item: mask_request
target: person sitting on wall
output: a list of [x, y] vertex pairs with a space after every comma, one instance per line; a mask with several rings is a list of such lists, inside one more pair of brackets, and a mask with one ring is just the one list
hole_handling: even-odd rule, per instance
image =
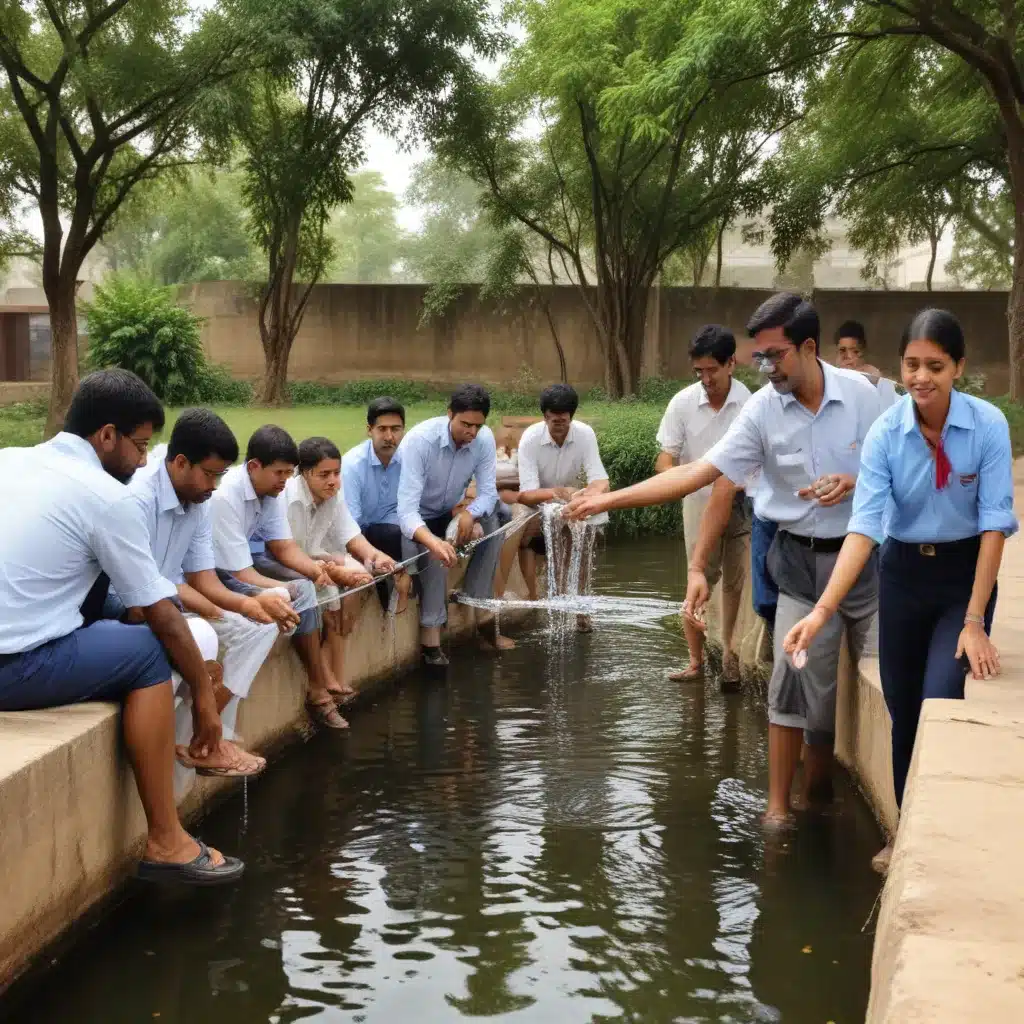
[[[286, 581], [293, 610], [300, 617], [292, 640], [308, 677], [307, 707], [316, 720], [329, 728], [346, 729], [349, 725], [338, 712], [335, 701], [348, 698], [352, 692], [338, 681], [322, 656], [316, 588], [328, 586], [332, 582], [325, 563], [306, 556], [292, 536], [282, 494], [299, 461], [297, 446], [285, 430], [271, 424], [259, 428], [249, 439], [245, 464], [229, 469], [211, 501], [211, 521], [215, 556], [219, 577], [227, 588], [246, 596], [258, 597], [263, 590], [275, 590]], [[272, 613], [280, 625], [291, 624], [281, 609]]]
[[[449, 663], [440, 646], [440, 629], [447, 621], [447, 571], [458, 563], [456, 548], [469, 542], [478, 523], [485, 536], [497, 529], [496, 448], [492, 432], [484, 425], [490, 410], [490, 397], [482, 386], [467, 383], [452, 393], [447, 415], [430, 419], [411, 429], [403, 442], [397, 509], [403, 537], [403, 559], [423, 555], [409, 570], [419, 580], [421, 639], [424, 661], [430, 667], [444, 667]], [[498, 539], [484, 542], [474, 549], [461, 592], [471, 598], [490, 599], [502, 542]], [[480, 633], [491, 632], [497, 649], [507, 649], [515, 645], [479, 620]], [[473, 477], [477, 486], [476, 498], [456, 515], [456, 509]]]
[[298, 473], [287, 482], [285, 493], [289, 522], [295, 541], [308, 556], [325, 564], [332, 583], [321, 595], [321, 602], [328, 598], [324, 612], [324, 652], [335, 678], [344, 681], [344, 656], [345, 638], [350, 635], [368, 590], [344, 598], [338, 590], [370, 583], [374, 574], [394, 571], [395, 561], [366, 540], [352, 516], [344, 497], [341, 472], [342, 458], [339, 449], [326, 437], [311, 437], [299, 444]]
[[[382, 396], [371, 401], [367, 410], [367, 439], [346, 452], [342, 460], [342, 476], [344, 500], [366, 542], [393, 562], [402, 559], [402, 536], [398, 518], [397, 499], [401, 462], [400, 446], [405, 429], [405, 411], [403, 406], [393, 398]], [[399, 615], [406, 610], [413, 580], [404, 570], [380, 583], [377, 588], [383, 609], [390, 612], [394, 595], [394, 612]]]
[[[173, 790], [175, 727], [171, 662], [176, 665], [190, 690], [193, 727], [190, 753], [199, 760], [217, 755], [223, 738], [210, 674], [185, 619], [174, 603], [177, 592], [152, 559], [147, 530], [136, 501], [125, 485], [145, 459], [152, 434], [163, 427], [164, 412], [158, 399], [134, 373], [116, 369], [89, 374], [80, 384], [71, 401], [62, 432], [41, 446], [0, 451], [5, 480], [18, 481], [18, 500], [8, 502], [0, 542], [0, 711], [24, 711], [97, 700], [121, 702], [124, 740], [147, 822], [147, 838], [139, 878], [202, 885], [236, 882], [244, 872], [244, 864], [190, 837], [179, 820]], [[146, 625], [132, 625], [98, 617], [110, 584], [142, 613]]]
[[[292, 630], [299, 620], [284, 586], [249, 596], [230, 591], [216, 575], [209, 502], [222, 475], [238, 457], [238, 444], [228, 425], [208, 408], [185, 409], [174, 424], [169, 443], [155, 448], [147, 465], [135, 474], [129, 488], [146, 525], [151, 552], [164, 578], [176, 586], [177, 595], [198, 645], [212, 659], [222, 650], [222, 663], [210, 666], [214, 681], [214, 693], [226, 738], [235, 739], [239, 702], [247, 696], [256, 675], [282, 630]], [[183, 745], [177, 748], [178, 762], [205, 775], [230, 776], [252, 774], [266, 763], [224, 742], [234, 756], [200, 764]], [[140, 609], [126, 609], [118, 594], [111, 593], [105, 615], [135, 619]], [[178, 700], [178, 742], [187, 742], [189, 724], [187, 700]]]
[[863, 373], [878, 392], [883, 410], [892, 406], [900, 396], [895, 381], [884, 377], [879, 369], [865, 361], [864, 354], [867, 345], [865, 329], [861, 323], [855, 320], [849, 320], [841, 324], [836, 333], [837, 366]]

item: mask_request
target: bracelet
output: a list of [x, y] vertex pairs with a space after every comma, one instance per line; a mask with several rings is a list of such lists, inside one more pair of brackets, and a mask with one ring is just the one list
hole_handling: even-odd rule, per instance
[[975, 624], [984, 626], [985, 622], [983, 615], [965, 614], [964, 623], [966, 625], [971, 624]]

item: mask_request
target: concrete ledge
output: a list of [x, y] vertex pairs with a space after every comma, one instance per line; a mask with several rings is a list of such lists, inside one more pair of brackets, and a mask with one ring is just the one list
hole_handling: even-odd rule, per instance
[[[85, 704], [44, 711], [0, 714], [0, 986], [1, 992], [80, 917], [122, 883], [145, 838], [145, 822], [133, 779], [121, 748], [119, 712], [113, 704]], [[308, 729], [302, 670], [289, 642], [278, 642], [240, 708], [238, 728], [250, 748], [272, 754]], [[416, 662], [418, 654], [417, 604], [392, 624], [384, 618], [375, 595], [370, 596], [347, 647], [346, 678], [361, 691], [394, 677]], [[229, 780], [198, 779], [180, 806], [185, 817], [196, 818], [233, 783]], [[466, 608], [451, 607], [449, 637], [463, 639], [472, 626]], [[524, 592], [515, 568], [510, 590]]]

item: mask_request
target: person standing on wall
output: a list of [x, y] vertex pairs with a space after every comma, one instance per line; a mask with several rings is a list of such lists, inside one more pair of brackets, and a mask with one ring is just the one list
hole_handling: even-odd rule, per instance
[[[829, 581], [810, 613], [792, 627], [784, 640], [784, 651], [793, 658], [806, 651], [813, 657], [836, 612], [880, 544], [879, 650], [881, 683], [892, 721], [892, 760], [896, 803], [901, 806], [923, 700], [930, 698], [963, 699], [967, 670], [974, 679], [988, 679], [999, 673], [999, 656], [989, 638], [996, 599], [996, 582], [1005, 540], [1016, 532], [1010, 433], [1005, 415], [992, 404], [954, 390], [964, 368], [965, 344], [961, 326], [950, 312], [927, 308], [914, 317], [901, 345], [902, 380], [909, 393], [876, 422], [866, 438], [848, 533]], [[877, 870], [886, 872], [892, 850], [891, 843], [872, 861]]]
[[[736, 345], [734, 334], [726, 327], [712, 324], [700, 328], [690, 345], [689, 353], [694, 375], [699, 379], [672, 397], [659, 426], [657, 440], [661, 450], [654, 469], [661, 475], [676, 466], [700, 460], [726, 433], [751, 395], [749, 389], [734, 377]], [[739, 685], [739, 661], [735, 646], [735, 628], [749, 556], [751, 516], [744, 488], [724, 479], [715, 485], [726, 492], [721, 499], [729, 504], [728, 520], [719, 538], [699, 564], [694, 559], [701, 518], [712, 495], [711, 485], [683, 498], [684, 538], [688, 571], [702, 571], [712, 588], [721, 578], [723, 617], [723, 687]], [[683, 612], [682, 624], [689, 652], [689, 666], [669, 676], [674, 681], [701, 681], [704, 676], [704, 632], [698, 623]]]
[[756, 512], [779, 525], [769, 556], [768, 565], [780, 590], [773, 671], [769, 686], [769, 798], [763, 824], [772, 829], [791, 824], [790, 793], [805, 739], [804, 799], [830, 792], [836, 686], [843, 625], [847, 627], [852, 652], [856, 658], [874, 649], [877, 575], [873, 558], [868, 560], [840, 609], [840, 614], [800, 671], [791, 666], [781, 644], [788, 630], [813, 607], [834, 564], [846, 532], [864, 439], [880, 412], [877, 392], [861, 374], [831, 367], [818, 358], [820, 323], [814, 307], [797, 295], [780, 292], [757, 309], [746, 327], [757, 347], [752, 356], [771, 384], [752, 395], [725, 436], [698, 461], [674, 468], [634, 486], [602, 496], [573, 498], [565, 513], [576, 520], [618, 508], [643, 507], [685, 497], [725, 476], [741, 487], [755, 470], [762, 471], [755, 498]]

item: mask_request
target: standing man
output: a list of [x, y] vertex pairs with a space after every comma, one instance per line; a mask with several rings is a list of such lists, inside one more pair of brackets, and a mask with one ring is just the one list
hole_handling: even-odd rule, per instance
[[[756, 310], [746, 328], [757, 345], [752, 357], [771, 382], [751, 397], [724, 438], [699, 461], [605, 496], [574, 498], [566, 514], [578, 519], [615, 508], [642, 507], [684, 497], [724, 476], [740, 487], [754, 470], [762, 470], [755, 501], [757, 513], [779, 525], [767, 563], [779, 588], [773, 672], [769, 686], [769, 801], [764, 820], [766, 827], [783, 827], [791, 822], [790, 793], [801, 751], [801, 740], [806, 740], [804, 796], [829, 786], [834, 738], [835, 693], [843, 624], [848, 629], [852, 654], [858, 658], [876, 643], [877, 576], [875, 562], [870, 560], [839, 609], [836, 628], [822, 638], [803, 668], [792, 667], [781, 645], [786, 633], [813, 608], [831, 572], [847, 530], [862, 444], [881, 407], [877, 392], [860, 373], [829, 367], [818, 358], [819, 318], [813, 307], [796, 294], [778, 293]], [[697, 588], [692, 577], [687, 594]]]
[[[605, 494], [609, 489], [609, 479], [600, 457], [598, 442], [593, 427], [574, 419], [579, 403], [577, 392], [567, 384], [554, 384], [545, 389], [540, 398], [540, 408], [545, 421], [527, 427], [521, 438], [518, 450], [519, 485], [519, 504], [532, 507], [556, 500], [568, 501], [582, 486], [584, 495]], [[549, 572], [568, 573], [572, 543], [564, 549], [565, 567], [553, 565], [554, 552], [545, 552], [544, 538], [539, 519], [535, 519], [525, 527], [520, 562], [531, 601], [537, 599], [537, 554], [548, 554]], [[590, 616], [580, 615], [577, 619], [577, 629], [582, 632], [591, 632]], [[589, 525], [601, 531], [609, 520], [605, 514], [594, 516]], [[580, 571], [579, 593], [585, 592], [588, 567], [583, 559]]]
[[[367, 410], [367, 439], [346, 452], [342, 461], [343, 494], [349, 510], [367, 542], [396, 562], [402, 560], [402, 538], [397, 508], [401, 460], [400, 446], [405, 430], [405, 411], [403, 406], [393, 398], [382, 396], [371, 401]], [[405, 571], [378, 585], [378, 593], [384, 610], [391, 608], [391, 592], [397, 593], [394, 610], [397, 615], [405, 610], [413, 580]]]
[[[490, 410], [490, 398], [484, 387], [467, 383], [452, 393], [447, 415], [429, 419], [409, 430], [403, 443], [397, 510], [403, 538], [403, 560], [419, 554], [424, 556], [409, 569], [419, 579], [421, 640], [425, 665], [441, 668], [449, 663], [440, 646], [440, 629], [447, 621], [447, 571], [458, 563], [456, 548], [469, 542], [478, 524], [486, 536], [497, 528], [496, 446], [492, 432], [484, 425]], [[471, 598], [491, 598], [501, 539], [482, 543], [474, 550], [461, 591]], [[455, 516], [455, 512], [472, 478], [476, 480], [476, 497]], [[494, 641], [498, 649], [509, 649], [514, 643], [498, 634], [495, 627]]]
[[[697, 381], [672, 397], [656, 434], [661, 450], [654, 467], [659, 475], [679, 465], [695, 462], [703, 457], [724, 436], [751, 395], [749, 389], [734, 377], [736, 342], [730, 329], [717, 325], [706, 325], [697, 332], [688, 352]], [[750, 550], [751, 518], [745, 491], [726, 480], [717, 485], [727, 492], [721, 499], [729, 502], [729, 520], [718, 542], [699, 566], [694, 557], [701, 519], [713, 491], [708, 486], [683, 498], [684, 537], [688, 570], [703, 570], [711, 587], [722, 579], [723, 639], [723, 688], [739, 685], [739, 662], [736, 644], [735, 629]], [[684, 613], [682, 624], [689, 652], [689, 666], [669, 676], [674, 681], [701, 681], [704, 676], [704, 632]]]

